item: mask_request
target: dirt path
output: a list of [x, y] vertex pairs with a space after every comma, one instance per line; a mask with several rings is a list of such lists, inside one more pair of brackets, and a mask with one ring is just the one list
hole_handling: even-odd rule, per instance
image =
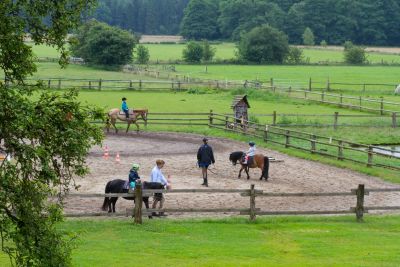
[[[127, 135], [108, 135], [104, 143], [110, 150], [110, 160], [102, 159], [103, 152], [100, 147], [94, 147], [86, 160], [92, 172], [87, 177], [77, 181], [81, 186], [79, 192], [96, 193], [103, 193], [107, 181], [118, 178], [127, 179], [128, 173], [132, 163], [135, 162], [141, 165], [140, 174], [143, 180], [148, 180], [150, 172], [156, 161], [159, 157], [167, 162], [163, 170], [164, 175], [171, 175], [173, 189], [196, 188], [202, 188], [201, 172], [196, 166], [196, 153], [201, 142], [202, 136], [189, 134], [167, 133], [155, 133], [143, 132], [139, 134], [131, 133]], [[237, 179], [238, 166], [234, 167], [228, 160], [230, 152], [247, 149], [246, 143], [220, 138], [210, 138], [209, 144], [213, 147], [216, 159], [216, 163], [209, 176], [210, 188], [231, 188], [248, 189], [253, 182], [257, 189], [261, 189], [267, 192], [338, 192], [349, 191], [359, 184], [365, 184], [366, 188], [385, 188], [397, 186], [372, 177], [355, 172], [289, 156], [267, 149], [258, 149], [259, 152], [283, 161], [270, 164], [270, 178], [267, 182], [258, 180], [260, 170], [251, 169], [251, 180]], [[346, 210], [350, 207], [355, 206], [355, 196], [347, 197], [324, 197], [256, 198], [256, 205], [263, 210], [329, 210], [333, 209]], [[165, 208], [249, 208], [249, 199], [242, 197], [238, 194], [191, 194], [167, 194]], [[103, 199], [71, 199], [67, 200], [66, 212], [70, 213], [89, 212], [99, 212]], [[395, 205], [400, 206], [400, 193], [371, 193], [366, 199], [366, 205], [375, 206]], [[117, 203], [117, 211], [124, 212], [126, 207], [133, 207], [133, 202], [121, 199]], [[171, 216], [203, 216], [198, 214], [174, 214]], [[115, 162], [115, 156], [118, 151], [121, 159], [120, 165]]]

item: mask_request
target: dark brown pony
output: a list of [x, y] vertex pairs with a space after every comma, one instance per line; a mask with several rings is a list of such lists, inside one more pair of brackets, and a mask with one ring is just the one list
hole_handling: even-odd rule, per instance
[[231, 164], [235, 165], [239, 162], [241, 164], [241, 168], [239, 172], [238, 178], [241, 178], [241, 174], [242, 170], [245, 170], [248, 179], [250, 178], [249, 173], [249, 168], [259, 168], [262, 170], [261, 177], [258, 179], [262, 180], [263, 176], [264, 177], [266, 181], [269, 177], [268, 172], [269, 174], [269, 158], [261, 154], [256, 154], [253, 159], [253, 160], [250, 165], [246, 164], [243, 164], [242, 160], [243, 156], [244, 158], [245, 152], [239, 151], [235, 151], [237, 152], [232, 152], [229, 157], [229, 160], [233, 163]]

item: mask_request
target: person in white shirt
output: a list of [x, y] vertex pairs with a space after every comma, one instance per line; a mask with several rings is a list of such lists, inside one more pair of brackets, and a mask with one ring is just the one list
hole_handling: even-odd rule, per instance
[[[171, 189], [170, 183], [164, 176], [161, 170], [164, 166], [165, 165], [165, 161], [158, 159], [160, 160], [156, 160], [156, 165], [152, 170], [150, 176], [150, 182], [159, 183], [161, 184], [168, 189]], [[157, 204], [159, 201], [159, 209], [162, 209], [165, 201], [165, 199], [162, 193], [155, 193], [153, 202], [152, 207], [152, 209], [156, 209]], [[159, 212], [159, 216], [166, 216], [163, 212]], [[154, 212], [153, 212], [152, 216], [156, 216], [158, 215]], [[170, 178], [169, 175], [168, 178]]]

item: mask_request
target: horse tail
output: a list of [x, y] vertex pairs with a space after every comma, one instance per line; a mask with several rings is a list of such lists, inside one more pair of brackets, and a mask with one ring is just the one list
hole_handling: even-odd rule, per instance
[[[102, 207], [102, 210], [105, 211], [107, 210], [109, 199], [108, 197], [105, 197], [104, 200]], [[108, 193], [110, 193], [111, 189], [110, 190], [111, 185], [111, 181], [109, 181], [106, 186], [105, 191], [106, 195]]]
[[262, 174], [263, 174], [262, 177], [263, 177], [267, 180], [269, 177], [269, 158], [266, 156], [264, 156], [264, 164]]

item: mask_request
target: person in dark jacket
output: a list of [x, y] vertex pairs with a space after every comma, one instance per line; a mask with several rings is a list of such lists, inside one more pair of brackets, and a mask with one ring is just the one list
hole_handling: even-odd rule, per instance
[[140, 167], [139, 164], [134, 163], [131, 168], [129, 174], [129, 188], [133, 190], [135, 189], [136, 182], [141, 179], [138, 173]]
[[207, 138], [203, 138], [203, 143], [204, 143], [199, 149], [197, 154], [198, 166], [202, 169], [203, 183], [204, 186], [208, 187], [208, 183], [207, 170], [210, 164], [214, 164], [216, 162], [215, 161], [212, 148], [208, 145], [207, 141], [208, 142]]

